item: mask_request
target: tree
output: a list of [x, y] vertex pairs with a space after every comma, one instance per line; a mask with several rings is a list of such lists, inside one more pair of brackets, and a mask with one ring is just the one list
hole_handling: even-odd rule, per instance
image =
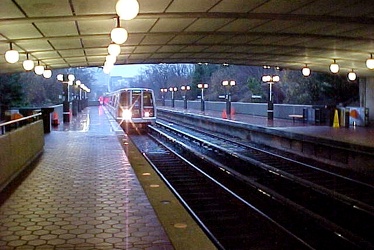
[[[176, 87], [180, 88], [180, 86], [185, 85], [191, 85], [192, 65], [186, 64], [159, 64], [157, 65], [150, 65], [143, 69], [141, 73], [141, 78], [138, 78], [138, 86], [144, 87], [146, 86], [153, 89], [157, 93], [161, 96], [160, 89], [163, 88]], [[177, 92], [177, 96], [181, 94]]]
[[19, 74], [0, 74], [0, 104], [7, 107], [12, 106], [19, 106], [23, 104], [23, 100], [24, 94], [22, 90], [22, 83], [21, 85]]
[[340, 103], [347, 105], [359, 99], [358, 91], [358, 84], [349, 82], [342, 76], [323, 73], [313, 73], [308, 77], [302, 77], [300, 71], [286, 71], [284, 78], [284, 83], [282, 87], [286, 94], [285, 103], [300, 104], [323, 105], [336, 105]]
[[264, 91], [261, 85], [261, 82], [257, 79], [253, 77], [248, 77], [247, 82], [249, 90], [250, 90], [252, 95], [251, 96], [255, 95], [260, 97], [260, 99], [263, 99], [265, 96]]

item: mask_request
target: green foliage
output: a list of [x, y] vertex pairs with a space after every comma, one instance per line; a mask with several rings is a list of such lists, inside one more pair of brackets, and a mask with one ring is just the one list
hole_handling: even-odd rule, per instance
[[285, 103], [295, 104], [326, 105], [336, 105], [340, 103], [347, 105], [358, 100], [359, 96], [358, 91], [359, 91], [357, 83], [348, 82], [345, 78], [338, 75], [334, 75], [322, 73], [312, 73], [312, 75], [308, 77], [303, 77], [299, 71], [287, 71], [283, 79], [282, 89], [286, 94]]
[[0, 75], [0, 104], [4, 106], [19, 106], [23, 104], [23, 100], [24, 94], [22, 88], [22, 83], [21, 85], [19, 74], [4, 74]]
[[261, 84], [260, 80], [257, 79], [253, 77], [249, 77], [247, 81], [248, 87], [252, 94], [253, 95], [264, 97], [264, 92], [262, 87]]
[[76, 79], [78, 79], [87, 86], [90, 88], [91, 82], [95, 80], [93, 72], [95, 72], [96, 68], [73, 68], [67, 69], [53, 70], [53, 76], [49, 79], [45, 79], [44, 77], [35, 75], [33, 72], [29, 72], [9, 74], [4, 74], [0, 75], [0, 104], [8, 106], [44, 106], [57, 104], [61, 102], [60, 97], [62, 94], [62, 83], [57, 81], [56, 76], [61, 73], [63, 74], [72, 73], [75, 75]]

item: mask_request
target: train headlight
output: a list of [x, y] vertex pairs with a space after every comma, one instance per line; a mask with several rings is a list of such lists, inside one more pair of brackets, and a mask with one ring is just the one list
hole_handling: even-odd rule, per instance
[[124, 110], [123, 109], [122, 115], [122, 119], [125, 120], [130, 120], [132, 118], [132, 114], [131, 110], [126, 110], [128, 109]]
[[150, 117], [150, 112], [149, 111], [145, 111], [144, 113], [144, 117]]

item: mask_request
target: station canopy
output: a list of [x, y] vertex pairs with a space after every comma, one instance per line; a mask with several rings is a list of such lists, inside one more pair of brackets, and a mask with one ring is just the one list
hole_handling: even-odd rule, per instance
[[[140, 8], [139, 14], [132, 20], [121, 20], [120, 25], [128, 31], [128, 39], [121, 47], [121, 52], [116, 61], [116, 65], [172, 63], [211, 63], [261, 66], [266, 65], [292, 69], [300, 69], [306, 64], [314, 71], [329, 72], [329, 66], [335, 59], [340, 68], [340, 73], [345, 74], [353, 69], [360, 76], [374, 76], [374, 71], [367, 68], [365, 63], [374, 51], [374, 7], [373, 0], [185, 0], [138, 0]], [[0, 0], [0, 73], [23, 72], [22, 62], [26, 59], [26, 51], [34, 62], [54, 69], [76, 67], [103, 66], [105, 59], [108, 54], [107, 47], [111, 43], [110, 32], [117, 25], [116, 0]], [[20, 58], [17, 63], [11, 64], [5, 61], [4, 55], [11, 43], [14, 50], [20, 51]]]

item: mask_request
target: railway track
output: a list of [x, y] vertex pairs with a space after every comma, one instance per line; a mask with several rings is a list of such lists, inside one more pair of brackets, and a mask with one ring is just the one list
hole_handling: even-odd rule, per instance
[[[363, 182], [351, 180], [346, 177], [329, 173], [325, 170], [266, 152], [246, 145], [183, 128], [159, 122], [156, 127], [150, 127], [152, 136], [163, 143], [162, 150], [151, 151], [140, 149], [181, 199], [206, 229], [218, 246], [224, 249], [240, 249], [259, 248], [252, 243], [262, 244], [267, 249], [301, 248], [322, 249], [333, 248], [338, 249], [373, 248], [373, 225], [372, 186]], [[184, 156], [176, 157], [174, 152]], [[369, 192], [364, 195], [358, 192]]]

